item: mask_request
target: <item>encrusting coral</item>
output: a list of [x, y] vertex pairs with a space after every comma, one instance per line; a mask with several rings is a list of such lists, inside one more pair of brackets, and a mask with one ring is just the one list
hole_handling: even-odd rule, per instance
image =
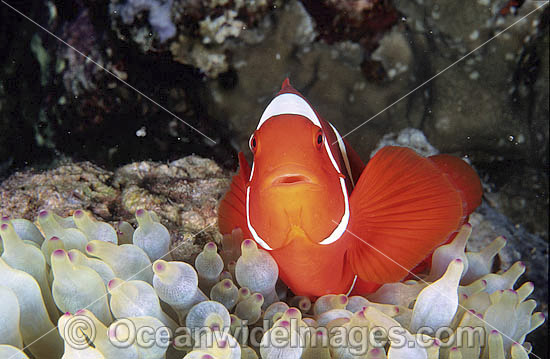
[[535, 287], [529, 281], [514, 289], [526, 267], [519, 261], [502, 273], [491, 273], [493, 259], [507, 241], [500, 236], [479, 252], [465, 252], [472, 230], [469, 224], [463, 226], [452, 241], [433, 252], [431, 271], [404, 282], [385, 284], [368, 296], [336, 294], [325, 295], [312, 302], [311, 298], [288, 295], [278, 282], [278, 267], [269, 253], [257, 247], [254, 241], [243, 238], [240, 229], [223, 238], [221, 251], [213, 242], [207, 243], [195, 262], [195, 267], [187, 263], [169, 260], [170, 235], [153, 212], [138, 209], [136, 216], [139, 225], [136, 230], [126, 222], [118, 224], [117, 231], [109, 224], [98, 221], [85, 211], [77, 210], [72, 217], [62, 218], [50, 211], [40, 212], [36, 227], [31, 221], [2, 217], [0, 257], [0, 358], [137, 358], [234, 359], [244, 358], [285, 359], [375, 358], [444, 359], [526, 359], [532, 349], [525, 337], [545, 321], [543, 313], [533, 313], [538, 303], [528, 298]]

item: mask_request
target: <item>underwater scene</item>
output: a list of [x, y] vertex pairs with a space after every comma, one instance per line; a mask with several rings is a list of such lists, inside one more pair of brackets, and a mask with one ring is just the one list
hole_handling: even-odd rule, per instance
[[507, 359], [548, 358], [549, 98], [549, 1], [515, 0], [159, 0], [0, 0], [0, 359]]

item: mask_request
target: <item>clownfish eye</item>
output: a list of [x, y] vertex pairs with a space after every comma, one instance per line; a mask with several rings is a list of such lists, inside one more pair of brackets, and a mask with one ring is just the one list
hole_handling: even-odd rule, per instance
[[249, 141], [249, 146], [252, 152], [255, 153], [257, 146], [257, 140], [255, 135], [253, 133]]
[[323, 134], [322, 130], [320, 130], [316, 133], [316, 137], [314, 138], [315, 144], [318, 149], [320, 148], [323, 142]]

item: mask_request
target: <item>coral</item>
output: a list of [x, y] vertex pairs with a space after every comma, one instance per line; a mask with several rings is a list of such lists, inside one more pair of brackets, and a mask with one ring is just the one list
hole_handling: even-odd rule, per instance
[[122, 19], [125, 24], [132, 24], [135, 18], [139, 13], [148, 12], [148, 20], [152, 28], [159, 37], [160, 42], [164, 42], [174, 36], [176, 32], [176, 27], [170, 18], [171, 14], [172, 0], [161, 1], [151, 0], [127, 0], [122, 4], [117, 5], [115, 4], [110, 4], [110, 11], [116, 14], [119, 13]]
[[[252, 1], [194, 1], [128, 0], [124, 1], [114, 0], [109, 5], [113, 28], [122, 40], [132, 39], [144, 52], [156, 48], [170, 51], [174, 60], [187, 65], [192, 65], [211, 78], [216, 78], [230, 69], [232, 64], [231, 53], [242, 51], [242, 45], [252, 44], [260, 42], [269, 28], [269, 13], [272, 8], [276, 8], [280, 1], [274, 0]], [[149, 9], [148, 23], [144, 26], [143, 21], [137, 21]], [[154, 42], [149, 27], [158, 39], [158, 43]], [[120, 18], [123, 24], [118, 24]]]
[[389, 2], [376, 0], [362, 0], [358, 1], [340, 0], [329, 0], [317, 1], [303, 0], [304, 6], [315, 20], [320, 34], [322, 38], [329, 42], [348, 40], [359, 42], [366, 47], [372, 47], [376, 41], [373, 41], [380, 33], [391, 28], [398, 21], [398, 13]]
[[[237, 230], [225, 238], [220, 253], [214, 243], [208, 243], [195, 262], [196, 269], [188, 263], [158, 259], [152, 263], [147, 254], [135, 244], [118, 244], [132, 232], [131, 227], [117, 233], [116, 241], [105, 234], [109, 225], [80, 209], [71, 217], [61, 217], [50, 211], [40, 212], [37, 229], [31, 221], [3, 218], [0, 230], [3, 246], [0, 261], [0, 354], [26, 358], [23, 347], [36, 359], [57, 357], [132, 358], [263, 358], [360, 358], [525, 359], [532, 349], [525, 337], [545, 321], [541, 312], [533, 313], [538, 303], [529, 297], [535, 287], [529, 282], [519, 285], [518, 280], [526, 268], [520, 261], [498, 273], [491, 273], [491, 261], [506, 243], [500, 237], [478, 252], [466, 251], [466, 245], [472, 234], [472, 226], [467, 224], [462, 227], [452, 242], [439, 248], [433, 255], [431, 270], [403, 283], [389, 283], [367, 296], [326, 295], [311, 302], [310, 298], [281, 295], [276, 289], [278, 270], [271, 256]], [[159, 237], [166, 231], [155, 212], [139, 209], [136, 214], [140, 226], [148, 226], [149, 236]], [[41, 252], [36, 241], [44, 243], [52, 242], [51, 234], [64, 237], [55, 241], [62, 247], [81, 246], [72, 237], [85, 238], [85, 253], [75, 248]], [[148, 243], [149, 251], [165, 255], [165, 241]], [[155, 342], [147, 342], [147, 334], [125, 342], [134, 333], [154, 333]], [[55, 307], [47, 309], [48, 294], [53, 297]], [[132, 235], [134, 243], [142, 236], [138, 228]], [[233, 283], [233, 270], [240, 288]], [[200, 288], [211, 288], [207, 296]], [[273, 301], [266, 304], [264, 293]], [[44, 254], [52, 256], [49, 265]]]
[[371, 152], [370, 157], [372, 158], [378, 150], [386, 146], [399, 146], [413, 148], [418, 153], [425, 157], [435, 155], [439, 153], [439, 151], [429, 143], [422, 131], [414, 128], [406, 128], [397, 133], [390, 133], [383, 136], [381, 140], [377, 143], [376, 148]]
[[[131, 163], [119, 168], [113, 172], [105, 170], [90, 163], [65, 163], [53, 169], [41, 172], [29, 170], [17, 173], [2, 182], [0, 189], [0, 204], [3, 216], [9, 213], [12, 218], [26, 218], [27, 220], [18, 219], [13, 222], [15, 229], [24, 240], [31, 240], [42, 246], [43, 237], [28, 220], [36, 218], [43, 209], [54, 208], [60, 215], [73, 217], [77, 210], [84, 208], [83, 212], [100, 218], [102, 222], [107, 222], [118, 232], [119, 244], [132, 244], [133, 227], [137, 222], [136, 211], [141, 208], [156, 211], [159, 215], [158, 221], [169, 230], [171, 245], [178, 248], [170, 254], [175, 259], [192, 262], [207, 241], [221, 242], [222, 237], [214, 225], [217, 219], [216, 209], [217, 201], [225, 192], [230, 182], [230, 175], [213, 161], [195, 156], [190, 156], [170, 163], [140, 162]], [[112, 229], [103, 224], [99, 224], [104, 227], [104, 235], [113, 236]], [[54, 232], [49, 234], [63, 240], [63, 236]], [[81, 246], [63, 249], [77, 248], [84, 253], [85, 249]], [[51, 244], [49, 236], [43, 249]], [[77, 240], [82, 235], [76, 235], [71, 240]], [[50, 249], [50, 253], [60, 246]], [[92, 226], [99, 225], [92, 221]], [[49, 261], [48, 253], [45, 260]]]

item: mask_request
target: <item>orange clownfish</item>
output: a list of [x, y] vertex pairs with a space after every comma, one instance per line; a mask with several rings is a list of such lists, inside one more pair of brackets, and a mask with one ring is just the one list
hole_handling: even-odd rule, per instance
[[347, 293], [357, 280], [362, 283], [385, 283], [400, 281], [416, 266], [428, 257], [438, 245], [444, 244], [481, 202], [482, 189], [478, 176], [470, 166], [460, 159], [449, 155], [440, 155], [424, 158], [409, 148], [387, 147], [380, 150], [365, 166], [357, 154], [330, 123], [322, 119], [302, 95], [292, 87], [286, 78], [280, 91], [264, 111], [249, 142], [255, 160], [250, 168], [243, 154], [239, 153], [240, 170], [233, 178], [230, 189], [219, 204], [218, 221], [220, 230], [224, 235], [237, 228], [273, 256], [279, 267], [280, 277], [295, 294], [316, 297], [331, 293]]

